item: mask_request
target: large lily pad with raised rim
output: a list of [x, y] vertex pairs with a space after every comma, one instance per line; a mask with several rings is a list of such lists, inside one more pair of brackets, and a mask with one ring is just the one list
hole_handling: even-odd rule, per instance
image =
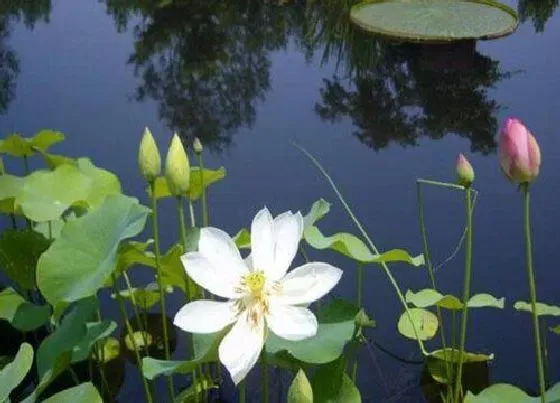
[[501, 37], [514, 32], [518, 25], [518, 18], [516, 12], [509, 7], [500, 3], [488, 0], [367, 0], [352, 7], [351, 12], [351, 20], [366, 31], [390, 37], [401, 40], [419, 42], [448, 42], [462, 40], [491, 39]]

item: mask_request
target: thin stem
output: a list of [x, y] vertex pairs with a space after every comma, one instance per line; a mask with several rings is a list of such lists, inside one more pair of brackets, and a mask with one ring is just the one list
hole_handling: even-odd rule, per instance
[[28, 158], [25, 154], [23, 157], [24, 165], [24, 175], [28, 175], [29, 171], [29, 167]]
[[195, 228], [194, 227], [196, 226], [196, 222], [194, 210], [194, 206], [192, 202], [192, 201], [189, 200], [189, 205], [190, 221], [191, 227]]
[[[107, 381], [106, 380], [104, 368], [104, 345], [101, 345], [101, 342], [98, 342], [94, 345], [96, 346], [97, 364], [97, 368], [100, 375], [101, 382], [101, 390], [103, 397], [106, 389], [108, 392], [109, 388], [103, 383], [103, 380]], [[98, 322], [102, 322], [102, 318], [100, 309], [96, 309], [96, 318]]]
[[[160, 260], [161, 258], [161, 254], [159, 237], [158, 218], [157, 199], [155, 196], [155, 181], [150, 182], [151, 192], [151, 209], [152, 227], [154, 242], [154, 249], [157, 278], [160, 300], [163, 336], [164, 340], [164, 352], [166, 360], [170, 360], [171, 355], [170, 353], [167, 320], [165, 297], [165, 293], [163, 281], [163, 277]], [[172, 375], [166, 377], [166, 380], [169, 393], [172, 403], [175, 399], [174, 389]]]
[[362, 263], [359, 263], [357, 267], [357, 304], [358, 308], [362, 308], [363, 292], [363, 276], [364, 272]]
[[240, 382], [238, 386], [239, 398], [238, 402], [241, 403], [246, 403], [246, 381], [244, 380]]
[[198, 154], [198, 159], [200, 170], [200, 177], [202, 193], [201, 192], [202, 214], [202, 223], [203, 227], [207, 227], [209, 224], [208, 208], [206, 190], [204, 180], [204, 165], [202, 153]]
[[80, 381], [76, 373], [72, 367], [70, 366], [68, 367], [68, 371], [70, 374], [72, 379], [76, 386], [80, 385]]
[[[437, 288], [435, 276], [435, 272], [431, 258], [428, 245], [427, 232], [425, 223], [422, 192], [422, 183], [424, 182], [417, 181], [417, 199], [419, 223], [423, 245], [423, 250], [425, 262], [427, 268], [430, 281], [432, 288], [437, 291]], [[448, 383], [451, 383], [451, 369], [446, 346], [445, 332], [443, 324], [443, 318], [441, 308], [436, 305], [436, 312], [440, 328], [440, 336], [442, 347], [444, 351], [446, 374]]]
[[146, 332], [142, 323], [141, 317], [139, 313], [131, 282], [125, 270], [123, 274], [128, 291], [131, 298], [132, 305], [136, 320], [138, 329], [142, 334], [144, 343], [144, 347], [147, 348], [148, 346]]
[[527, 183], [522, 185], [524, 196], [524, 222], [527, 262], [527, 271], [530, 294], [535, 343], [536, 354], [537, 358], [537, 367], [541, 402], [545, 403], [545, 394], [546, 390], [541, 343], [539, 324], [536, 306], [537, 297], [536, 292], [535, 278], [532, 257], [531, 224], [530, 226], [530, 199], [529, 184]]
[[[113, 286], [121, 313], [129, 336], [134, 350], [137, 362], [138, 368], [142, 373], [142, 362], [136, 343], [134, 336], [134, 333], [127, 315], [122, 297], [118, 291], [116, 284], [117, 279], [114, 273], [112, 274], [113, 282]], [[148, 384], [146, 378], [142, 375], [141, 377], [142, 379], [144, 390], [148, 403], [152, 403], [152, 398]]]
[[545, 379], [545, 387], [548, 388], [550, 384], [549, 359], [548, 359], [547, 334], [547, 325], [545, 321], [539, 318], [539, 323], [542, 336], [543, 335], [542, 339], [543, 363], [543, 367]]
[[266, 350], [263, 348], [261, 355], [262, 376], [263, 394], [263, 403], [268, 403], [269, 401], [269, 376]]
[[444, 187], [452, 189], [464, 191], [465, 187], [461, 185], [459, 185], [452, 183], [441, 182], [437, 181], [421, 179], [417, 179], [417, 183], [418, 183], [437, 186]]
[[[326, 179], [351, 219], [354, 223], [372, 250], [377, 255], [379, 255], [379, 251], [372, 241], [340, 192], [333, 180], [316, 158], [312, 156], [309, 152], [302, 147], [294, 143], [297, 148], [312, 161]], [[412, 318], [410, 311], [403, 294], [387, 264], [384, 262], [379, 262], [385, 274], [388, 278], [397, 295], [399, 300], [402, 305], [413, 328], [414, 334], [420, 350], [423, 354], [427, 355], [428, 354], [421, 339], [420, 339], [417, 327]]]
[[468, 302], [470, 294], [471, 271], [472, 255], [472, 201], [470, 189], [466, 189], [465, 192], [467, 229], [465, 251], [464, 285], [463, 292], [463, 305], [461, 321], [461, 328], [459, 354], [457, 374], [455, 381], [455, 388], [454, 401], [459, 403], [462, 383], [462, 373], [464, 357], [464, 351], [466, 339], [466, 333], [468, 314]]
[[[185, 223], [185, 215], [184, 211], [183, 200], [181, 196], [176, 197], [177, 204], [177, 208], [179, 219], [179, 226], [182, 246], [185, 253], [187, 249], [187, 235]], [[189, 302], [193, 300], [195, 296], [191, 294], [190, 278], [185, 274], [185, 283], [186, 295]]]

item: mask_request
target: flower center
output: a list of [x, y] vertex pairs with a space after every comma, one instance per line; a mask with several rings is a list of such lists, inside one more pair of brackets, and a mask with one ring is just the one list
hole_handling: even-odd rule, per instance
[[263, 272], [254, 272], [245, 276], [245, 282], [246, 286], [253, 296], [260, 297], [264, 288], [266, 279]]

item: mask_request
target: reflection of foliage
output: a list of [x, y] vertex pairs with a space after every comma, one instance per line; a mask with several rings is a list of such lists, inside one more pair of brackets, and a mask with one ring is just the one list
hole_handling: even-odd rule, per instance
[[347, 13], [353, 2], [346, 0], [327, 0], [328, 7], [315, 6], [314, 14], [315, 25], [308, 37], [323, 48], [323, 61], [336, 61], [338, 66], [344, 63], [345, 78], [336, 77], [325, 80], [321, 93], [322, 101], [316, 105], [316, 112], [325, 120], [334, 121], [350, 116], [358, 130], [353, 133], [364, 143], [376, 150], [386, 147], [392, 141], [402, 145], [416, 145], [419, 137], [441, 138], [450, 132], [470, 139], [472, 151], [491, 153], [497, 148], [494, 138], [497, 127], [495, 114], [500, 106], [493, 100], [488, 98], [488, 88], [509, 75], [499, 72], [499, 63], [475, 51], [474, 43], [462, 43], [454, 45], [410, 45], [390, 43], [364, 33], [349, 23]]
[[20, 0], [0, 0], [0, 113], [5, 113], [9, 105], [15, 97], [15, 82], [20, 70], [17, 56], [7, 43], [9, 39], [11, 29], [10, 25], [12, 21], [19, 22], [23, 22], [28, 28], [32, 29], [37, 21], [41, 20], [47, 23], [51, 8], [51, 0], [36, 0], [32, 1]]
[[19, 22], [23, 21], [24, 24], [29, 28], [33, 28], [36, 22], [40, 20], [48, 24], [51, 7], [51, 0], [0, 0], [0, 15], [4, 18], [12, 18]]
[[141, 16], [141, 22], [134, 27], [136, 38], [135, 51], [129, 59], [144, 82], [137, 88], [136, 97], [140, 102], [150, 97], [158, 102], [160, 116], [170, 128], [188, 139], [197, 136], [216, 150], [226, 147], [230, 142], [234, 130], [244, 125], [249, 126], [254, 123], [256, 102], [263, 98], [270, 85], [268, 53], [286, 46], [292, 23], [286, 7], [260, 0], [250, 0], [231, 2], [199, 0], [167, 2], [164, 6], [146, 2], [139, 9], [137, 1], [107, 0], [108, 12], [113, 15], [120, 29], [124, 29], [131, 16]]
[[554, 14], [555, 10], [558, 6], [558, 0], [519, 0], [518, 11], [521, 22], [524, 22], [528, 20], [532, 21], [537, 32], [543, 32], [547, 21]]
[[6, 42], [9, 37], [9, 25], [6, 18], [0, 18], [0, 113], [4, 113], [15, 96], [15, 80], [19, 72], [19, 63], [15, 54]]

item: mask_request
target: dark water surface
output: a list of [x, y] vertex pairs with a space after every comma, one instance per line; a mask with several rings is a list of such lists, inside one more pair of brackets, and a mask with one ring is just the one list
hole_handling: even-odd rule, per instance
[[[528, 299], [524, 258], [521, 196], [500, 174], [496, 154], [497, 129], [508, 115], [517, 115], [535, 132], [543, 154], [542, 173], [533, 190], [535, 257], [540, 301], [558, 304], [560, 248], [557, 229], [560, 222], [560, 96], [559, 13], [554, 14], [557, 3], [526, 0], [517, 6], [525, 22], [508, 38], [454, 49], [451, 57], [444, 58], [432, 48], [390, 45], [352, 29], [347, 20], [348, 0], [328, 0], [310, 9], [299, 3], [278, 4], [261, 0], [216, 1], [212, 0], [169, 1], [167, 6], [155, 7], [156, 1], [122, 0], [36, 0], [36, 7], [24, 10], [14, 2], [0, 17], [0, 131], [4, 136], [14, 131], [30, 135], [45, 127], [63, 131], [68, 137], [56, 152], [90, 156], [95, 163], [119, 174], [125, 191], [146, 201], [144, 184], [136, 165], [137, 148], [144, 126], [149, 126], [164, 150], [174, 130], [189, 139], [198, 135], [213, 152], [206, 157], [207, 166], [226, 166], [228, 178], [211, 189], [211, 223], [232, 233], [246, 226], [264, 204], [277, 213], [290, 209], [306, 211], [318, 197], [336, 202], [334, 195], [309, 162], [289, 143], [293, 139], [314, 153], [328, 168], [381, 250], [401, 247], [420, 254], [421, 245], [417, 222], [415, 178], [422, 177], [452, 181], [456, 153], [465, 152], [476, 170], [476, 187], [482, 192], [475, 213], [473, 292], [487, 292], [506, 297], [507, 310], [471, 310], [467, 349], [496, 354], [490, 370], [492, 382], [513, 382], [529, 391], [537, 386], [529, 315], [513, 311], [513, 302]], [[363, 349], [359, 386], [365, 401], [421, 401], [418, 383], [421, 366], [398, 362], [376, 348]], [[365, 302], [378, 327], [369, 333], [370, 338], [405, 358], [418, 359], [416, 344], [399, 336], [395, 325], [401, 309], [387, 280], [375, 266], [366, 272]], [[461, 195], [438, 189], [425, 191], [430, 240], [435, 262], [442, 261], [453, 251], [462, 232], [463, 207]], [[437, 271], [441, 290], [459, 294], [462, 277], [462, 254]], [[425, 270], [397, 265], [394, 270], [404, 290], [428, 286]], [[322, 254], [346, 270], [336, 294], [354, 299], [355, 265], [334, 255]], [[356, 232], [338, 204], [320, 226], [326, 234], [344, 229]], [[167, 246], [177, 237], [173, 204], [163, 204], [161, 229]], [[560, 380], [560, 338], [549, 334], [550, 378]], [[120, 394], [121, 401], [130, 401], [139, 385], [136, 375], [128, 371], [129, 385]], [[174, 294], [172, 313], [182, 304], [180, 296]]]

